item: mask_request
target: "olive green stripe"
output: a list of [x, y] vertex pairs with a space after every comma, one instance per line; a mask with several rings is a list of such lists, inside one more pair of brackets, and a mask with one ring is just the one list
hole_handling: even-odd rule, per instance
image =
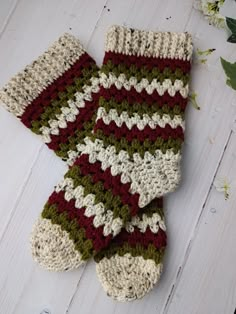
[[162, 83], [165, 79], [170, 79], [173, 84], [176, 80], [180, 80], [184, 83], [184, 87], [189, 81], [189, 74], [184, 74], [182, 70], [178, 68], [174, 71], [171, 70], [171, 68], [167, 67], [162, 70], [161, 71], [158, 67], [154, 67], [150, 71], [146, 66], [138, 67], [136, 65], [132, 64], [131, 66], [127, 66], [124, 64], [114, 65], [110, 59], [106, 64], [103, 64], [101, 68], [101, 72], [106, 73], [104, 74], [109, 75], [109, 73], [113, 73], [117, 78], [120, 74], [125, 74], [126, 78], [129, 79], [132, 77], [136, 77], [139, 83], [143, 78], [144, 78], [148, 80], [150, 84], [154, 78], [155, 79], [160, 82]]
[[152, 217], [155, 213], [159, 214], [162, 220], [164, 220], [164, 213], [163, 208], [158, 207], [155, 205], [155, 201], [153, 201], [143, 208], [140, 208], [139, 212], [138, 213], [138, 217], [142, 218], [143, 213], [144, 214], [148, 217]]
[[130, 210], [128, 205], [123, 205], [120, 196], [113, 194], [111, 189], [105, 190], [102, 182], [93, 183], [91, 175], [82, 176], [80, 170], [80, 166], [75, 165], [66, 173], [65, 178], [69, 178], [73, 179], [74, 187], [75, 188], [78, 186], [83, 186], [84, 190], [84, 198], [89, 194], [95, 194], [94, 204], [104, 203], [103, 204], [106, 210], [112, 210], [114, 219], [117, 218], [121, 218], [125, 224], [130, 218]]
[[[80, 185], [84, 187], [84, 198], [89, 194], [95, 194], [95, 204], [103, 203], [105, 208], [113, 211], [114, 218], [122, 217], [126, 222], [130, 218], [129, 211], [127, 207], [123, 205], [122, 201], [118, 195], [114, 195], [111, 190], [105, 190], [103, 185], [100, 181], [94, 184], [90, 175], [85, 177], [81, 176], [80, 169], [79, 165], [75, 165], [66, 173], [65, 178], [69, 178], [73, 180], [73, 187], [75, 188]], [[153, 201], [139, 211], [138, 216], [142, 217], [143, 213], [150, 217], [155, 213], [158, 213], [164, 220], [164, 214], [162, 208], [156, 206], [155, 201]], [[122, 216], [120, 215], [122, 211]]]
[[161, 107], [159, 107], [158, 103], [153, 102], [151, 106], [145, 103], [135, 103], [131, 105], [128, 101], [125, 100], [120, 103], [119, 103], [114, 99], [116, 98], [112, 98], [108, 100], [101, 96], [99, 99], [99, 105], [100, 107], [104, 107], [107, 113], [112, 109], [116, 109], [119, 115], [121, 116], [122, 112], [127, 112], [130, 117], [134, 114], [137, 113], [140, 115], [147, 114], [151, 116], [155, 113], [159, 114], [161, 117], [165, 114], [167, 114], [173, 119], [176, 115], [180, 115], [183, 119], [184, 115], [184, 110], [182, 110], [180, 106], [177, 104], [172, 108], [165, 104]]
[[71, 220], [66, 212], [60, 213], [58, 212], [56, 204], [51, 205], [47, 203], [44, 208], [43, 212], [41, 214], [43, 218], [51, 220], [52, 224], [56, 224], [58, 225], [69, 234], [69, 238], [73, 241], [76, 250], [80, 252], [82, 260], [86, 260], [92, 257], [95, 253], [92, 240], [86, 238], [85, 229], [79, 227], [77, 219], [75, 219]]
[[159, 136], [155, 142], [146, 139], [142, 144], [139, 140], [135, 139], [130, 142], [127, 141], [126, 138], [121, 138], [119, 141], [112, 133], [108, 136], [104, 135], [103, 130], [97, 130], [95, 135], [91, 135], [91, 138], [96, 139], [96, 138], [102, 140], [105, 147], [107, 147], [110, 145], [115, 146], [117, 155], [121, 150], [126, 150], [130, 157], [132, 157], [134, 153], [139, 153], [143, 159], [146, 151], [153, 155], [155, 154], [156, 150], [161, 150], [162, 153], [166, 153], [167, 150], [172, 149], [175, 154], [179, 152], [181, 148], [183, 140], [179, 138], [177, 139], [173, 139], [171, 138], [166, 141]]
[[61, 114], [61, 107], [68, 107], [68, 100], [75, 101], [76, 99], [75, 92], [83, 92], [83, 87], [87, 85], [90, 86], [92, 77], [98, 77], [98, 70], [96, 65], [93, 65], [89, 68], [84, 68], [80, 76], [75, 78], [73, 84], [66, 87], [66, 91], [58, 93], [58, 97], [51, 101], [50, 105], [46, 106], [43, 113], [40, 116], [38, 120], [32, 121], [31, 126], [32, 124], [31, 130], [37, 134], [41, 134], [40, 129], [43, 126], [49, 126], [48, 122], [52, 119], [57, 119], [56, 116], [57, 114]]
[[162, 262], [164, 256], [165, 248], [158, 249], [152, 244], [149, 245], [148, 248], [144, 248], [141, 244], [137, 243], [135, 247], [131, 247], [126, 241], [122, 246], [118, 246], [117, 244], [113, 244], [113, 242], [112, 241], [108, 248], [102, 250], [95, 255], [94, 259], [97, 264], [99, 262], [105, 257], [109, 259], [113, 256], [117, 254], [120, 256], [124, 256], [125, 254], [129, 253], [134, 257], [141, 256], [145, 259], [152, 259], [157, 265]]

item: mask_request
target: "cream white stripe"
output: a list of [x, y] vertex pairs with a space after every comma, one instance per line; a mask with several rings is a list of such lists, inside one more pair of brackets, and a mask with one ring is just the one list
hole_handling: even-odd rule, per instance
[[72, 150], [70, 150], [67, 152], [68, 160], [67, 158], [66, 163], [70, 166], [72, 166], [75, 161], [81, 153], [81, 152], [76, 151]]
[[[104, 73], [100, 73], [100, 79], [92, 77], [90, 80], [91, 82], [91, 86], [85, 85], [82, 92], [75, 93], [76, 101], [68, 101], [68, 107], [62, 107], [61, 113], [57, 115], [57, 119], [53, 119], [49, 121], [49, 127], [43, 126], [40, 129], [42, 134], [42, 138], [45, 143], [50, 143], [51, 139], [50, 135], [59, 135], [59, 128], [67, 128], [67, 122], [71, 122], [75, 121], [76, 117], [79, 113], [79, 108], [83, 108], [86, 100], [92, 100], [91, 94], [95, 92], [99, 92], [99, 84], [108, 89], [111, 85], [115, 85], [117, 88], [121, 88], [123, 86], [128, 90], [133, 86], [139, 93], [144, 89], [149, 93], [153, 93], [154, 90], [157, 90], [160, 95], [163, 95], [167, 89], [171, 96], [175, 95], [176, 91], [180, 91], [183, 97], [187, 97], [188, 93], [188, 84], [184, 88], [182, 80], [176, 80], [174, 84], [168, 79], [164, 80], [162, 84], [155, 79], [150, 83], [146, 79], [142, 79], [138, 84], [136, 78], [132, 77], [128, 80], [126, 79], [124, 74], [119, 75], [119, 77], [114, 76], [111, 72], [108, 77]], [[157, 118], [157, 115], [153, 117]]]
[[154, 213], [149, 217], [145, 214], [143, 214], [141, 218], [138, 216], [136, 216], [132, 217], [131, 221], [127, 222], [125, 226], [125, 228], [128, 232], [132, 233], [134, 231], [134, 227], [135, 227], [139, 228], [142, 233], [146, 232], [146, 228], [147, 230], [148, 226], [153, 233], [157, 233], [159, 231], [159, 227], [160, 228], [165, 231], [166, 229], [164, 221], [163, 221], [158, 213]]
[[145, 31], [134, 29], [127, 28], [122, 26], [111, 26], [107, 33], [105, 45], [105, 51], [109, 51], [116, 52], [128, 55], [133, 55], [151, 57], [169, 58], [174, 59], [190, 60], [192, 55], [193, 47], [191, 35], [187, 32], [183, 33], [169, 32], [161, 32]]
[[117, 155], [115, 146], [109, 145], [106, 149], [103, 145], [103, 141], [96, 139], [94, 142], [87, 137], [84, 140], [85, 144], [78, 144], [77, 149], [78, 151], [89, 155], [89, 162], [94, 164], [97, 160], [101, 162], [101, 167], [104, 171], [110, 167], [112, 176], [121, 175], [121, 181], [124, 185], [126, 183], [131, 183], [130, 188], [130, 193], [134, 194], [137, 193], [140, 195], [139, 200], [139, 207], [144, 207], [152, 200], [155, 198], [160, 197], [176, 189], [180, 180], [180, 164], [181, 154], [179, 151], [176, 155], [171, 149], [166, 151], [166, 153], [162, 153], [161, 150], [156, 150], [155, 154], [153, 155], [146, 151], [143, 158], [137, 153], [133, 154], [131, 161], [129, 154], [122, 149]]
[[6, 109], [17, 116], [21, 116], [24, 112], [26, 108], [42, 91], [44, 89], [74, 64], [84, 53], [84, 50], [78, 39], [69, 34], [64, 34], [55, 42], [39, 57], [22, 71], [13, 77], [0, 91], [0, 99], [4, 104]]
[[42, 134], [42, 138], [45, 143], [50, 143], [51, 139], [50, 135], [59, 135], [60, 131], [59, 129], [63, 129], [67, 127], [67, 122], [73, 122], [77, 119], [76, 118], [80, 111], [79, 109], [85, 107], [85, 102], [88, 101], [92, 101], [92, 93], [98, 93], [99, 91], [99, 79], [95, 78], [91, 78], [90, 81], [91, 81], [91, 85], [87, 85], [83, 86], [83, 90], [84, 91], [75, 93], [75, 101], [70, 100], [66, 103], [68, 103], [68, 107], [62, 107], [61, 109], [61, 113], [56, 115], [57, 119], [53, 119], [49, 120], [49, 127], [43, 126], [39, 129]]
[[85, 196], [84, 195], [84, 186], [77, 186], [75, 189], [73, 179], [69, 178], [65, 178], [61, 183], [59, 183], [55, 189], [56, 192], [65, 191], [64, 198], [65, 196], [65, 200], [69, 202], [71, 199], [75, 199], [75, 207], [79, 209], [79, 208], [86, 207], [85, 213], [84, 213], [86, 217], [90, 217], [94, 216], [93, 225], [97, 228], [103, 225], [103, 232], [104, 236], [108, 236], [110, 233], [114, 236], [118, 234], [123, 226], [123, 221], [119, 218], [114, 218], [112, 210], [106, 210], [103, 203], [95, 204], [95, 195], [91, 193]]
[[167, 113], [161, 116], [157, 113], [155, 113], [151, 116], [147, 114], [143, 114], [141, 117], [138, 113], [135, 113], [130, 117], [128, 113], [125, 110], [120, 116], [116, 109], [110, 109], [108, 113], [104, 107], [99, 107], [97, 112], [97, 116], [96, 120], [102, 119], [105, 124], [109, 125], [113, 120], [119, 128], [124, 122], [130, 130], [135, 124], [139, 130], [143, 130], [147, 125], [154, 130], [158, 126], [164, 128], [168, 123], [172, 128], [176, 128], [179, 126], [184, 129], [184, 121], [180, 115], [175, 115], [173, 119]]
[[128, 80], [123, 73], [117, 76], [110, 72], [108, 76], [104, 73], [100, 72], [100, 83], [104, 88], [109, 89], [113, 85], [115, 85], [117, 89], [121, 89], [123, 87], [129, 91], [133, 86], [138, 93], [142, 92], [142, 90], [146, 90], [147, 93], [151, 95], [156, 90], [161, 97], [167, 90], [170, 96], [175, 97], [176, 92], [180, 92], [183, 98], [188, 98], [189, 86], [187, 83], [185, 86], [182, 80], [175, 80], [173, 84], [170, 79], [165, 79], [161, 84], [157, 79], [153, 79], [151, 83], [145, 78], [141, 79], [138, 83], [137, 77], [130, 77]]

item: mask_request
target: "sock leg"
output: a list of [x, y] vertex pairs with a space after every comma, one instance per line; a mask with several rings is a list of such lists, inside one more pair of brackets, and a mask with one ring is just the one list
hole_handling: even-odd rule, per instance
[[98, 70], [99, 70], [94, 61], [86, 52], [78, 40], [70, 34], [64, 34], [55, 42], [40, 57], [11, 79], [0, 91], [0, 100], [5, 108], [12, 113], [28, 128], [34, 133], [40, 136], [45, 143], [63, 160], [71, 166], [78, 155], [77, 144], [82, 143], [84, 139], [91, 131], [94, 125], [95, 114], [98, 104], [98, 93], [99, 89]]
[[105, 167], [110, 167], [112, 174], [120, 175], [122, 183], [130, 183], [130, 192], [139, 196], [138, 205], [141, 209], [153, 200], [175, 190], [180, 180], [180, 168], [181, 148], [184, 138], [184, 111], [187, 104], [190, 63], [192, 52], [191, 34], [185, 33], [155, 32], [142, 31], [113, 25], [108, 32], [106, 40], [104, 61], [100, 73], [100, 79], [101, 87], [99, 103], [94, 131], [97, 142], [94, 149], [91, 142], [90, 147], [90, 153], [95, 155], [98, 151], [96, 158], [103, 163]]

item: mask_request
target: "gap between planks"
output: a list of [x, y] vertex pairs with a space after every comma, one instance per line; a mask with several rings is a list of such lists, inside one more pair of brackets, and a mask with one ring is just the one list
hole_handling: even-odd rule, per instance
[[217, 166], [210, 185], [206, 195], [206, 197], [201, 208], [201, 210], [194, 228], [192, 235], [190, 239], [183, 258], [183, 261], [177, 272], [175, 281], [172, 286], [163, 310], [163, 314], [168, 314], [168, 312], [169, 306], [176, 291], [178, 287], [179, 281], [181, 277], [184, 268], [186, 264], [191, 251], [195, 236], [197, 235], [197, 232], [201, 224], [202, 219], [205, 206], [209, 198], [211, 191], [213, 187], [213, 183], [217, 174], [221, 164], [224, 158], [224, 155], [228, 146], [233, 133], [232, 129], [231, 129], [228, 137], [225, 144]]
[[106, 7], [109, 0], [105, 0], [105, 2], [103, 6], [99, 16], [97, 20], [93, 30], [87, 44], [85, 48], [87, 49], [89, 47], [91, 40], [92, 39], [97, 27], [99, 22], [103, 15], [103, 13]]
[[79, 278], [74, 291], [68, 304], [68, 306], [66, 310], [65, 314], [68, 314], [71, 306], [73, 302], [77, 292], [80, 282], [82, 278], [83, 277], [88, 264], [88, 262], [86, 262], [83, 268], [83, 270], [80, 277]]
[[9, 22], [17, 7], [19, 0], [15, 0], [15, 1], [12, 6], [12, 8], [11, 8], [9, 13], [5, 20], [5, 22], [4, 22], [0, 31], [0, 40]]
[[0, 243], [4, 238], [9, 226], [11, 222], [15, 212], [17, 208], [23, 193], [24, 193], [26, 187], [28, 182], [29, 182], [33, 169], [39, 158], [43, 148], [44, 144], [42, 144], [39, 148], [37, 152], [36, 156], [33, 161], [29, 169], [29, 171], [25, 178], [24, 183], [23, 181], [22, 186], [17, 197], [14, 205], [12, 209], [11, 214], [7, 223], [5, 226], [4, 230], [1, 235], [0, 238]]

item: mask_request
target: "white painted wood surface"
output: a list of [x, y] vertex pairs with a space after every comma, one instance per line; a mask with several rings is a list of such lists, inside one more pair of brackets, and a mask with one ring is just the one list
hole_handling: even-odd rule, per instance
[[[97, 280], [93, 261], [89, 262], [84, 268], [68, 273], [55, 274], [44, 271], [32, 262], [29, 249], [28, 240], [32, 225], [42, 208], [53, 187], [62, 176], [66, 168], [65, 164], [51, 153], [41, 141], [27, 130], [10, 114], [0, 107], [0, 298], [0, 314], [26, 314], [37, 313], [66, 314], [134, 313], [181, 314], [233, 314], [236, 307], [236, 187], [232, 189], [229, 200], [224, 200], [224, 195], [216, 191], [212, 184], [215, 177], [223, 176], [232, 181], [236, 179], [236, 92], [226, 86], [224, 74], [219, 61], [220, 56], [232, 61], [236, 61], [236, 45], [226, 43], [227, 35], [225, 31], [209, 26], [200, 13], [193, 8], [193, 1], [187, 0], [106, 0], [0, 0], [0, 82], [1, 86], [14, 74], [45, 50], [49, 44], [65, 31], [70, 32], [79, 37], [90, 54], [101, 64], [103, 55], [104, 35], [108, 26], [115, 23], [140, 28], [156, 30], [189, 31], [193, 34], [195, 47], [202, 49], [215, 48], [215, 52], [209, 57], [206, 65], [194, 64], [192, 74], [192, 89], [197, 92], [201, 110], [197, 111], [190, 105], [187, 111], [187, 128], [182, 167], [183, 179], [180, 189], [166, 198], [166, 209], [169, 245], [165, 259], [164, 273], [160, 282], [154, 290], [142, 300], [129, 303], [121, 304], [113, 301], [106, 296]], [[236, 17], [236, 7], [232, 2], [235, 13], [229, 15]]]

